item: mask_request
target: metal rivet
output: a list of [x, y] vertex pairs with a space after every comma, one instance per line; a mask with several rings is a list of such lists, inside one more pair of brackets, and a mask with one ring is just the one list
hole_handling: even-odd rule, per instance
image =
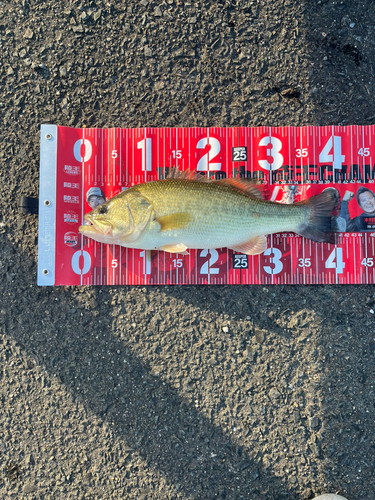
[[49, 274], [49, 270], [47, 269], [43, 269], [42, 273], [44, 274], [42, 275], [48, 275]]
[[45, 135], [45, 137], [47, 140], [51, 140], [52, 139], [52, 135], [48, 133], [48, 134]]
[[50, 206], [51, 203], [50, 200], [46, 199], [45, 201], [44, 199], [44, 205], [46, 206]]

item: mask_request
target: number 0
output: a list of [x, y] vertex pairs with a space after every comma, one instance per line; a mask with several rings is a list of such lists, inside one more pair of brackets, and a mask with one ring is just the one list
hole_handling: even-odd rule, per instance
[[[91, 158], [92, 152], [92, 147], [91, 142], [87, 139], [80, 139], [75, 142], [73, 149], [74, 156], [76, 160], [77, 161], [81, 163], [83, 162], [87, 162]], [[84, 152], [84, 156], [81, 155], [81, 150], [83, 145], [85, 148]]]
[[[73, 254], [71, 262], [71, 267], [75, 274], [79, 275], [83, 275], [87, 273], [90, 269], [91, 267], [91, 259], [90, 255], [87, 251], [83, 250], [83, 251], [78, 250]], [[81, 269], [80, 264], [80, 260], [81, 256], [83, 259], [83, 266]]]

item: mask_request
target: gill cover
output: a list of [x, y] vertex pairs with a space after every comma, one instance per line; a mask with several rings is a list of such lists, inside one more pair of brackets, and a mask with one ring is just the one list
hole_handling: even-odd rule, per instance
[[152, 204], [144, 197], [138, 193], [130, 192], [123, 197], [126, 201], [126, 207], [128, 212], [129, 224], [126, 232], [120, 235], [121, 239], [127, 242], [134, 242], [139, 239], [154, 214], [154, 209]]

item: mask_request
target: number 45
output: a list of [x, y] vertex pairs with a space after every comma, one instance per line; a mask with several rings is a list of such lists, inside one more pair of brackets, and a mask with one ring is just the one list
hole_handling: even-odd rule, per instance
[[373, 258], [365, 258], [361, 261], [361, 265], [365, 266], [366, 267], [373, 267]]
[[369, 148], [360, 148], [358, 152], [358, 155], [363, 156], [361, 157], [366, 156], [366, 157], [370, 155], [370, 151]]

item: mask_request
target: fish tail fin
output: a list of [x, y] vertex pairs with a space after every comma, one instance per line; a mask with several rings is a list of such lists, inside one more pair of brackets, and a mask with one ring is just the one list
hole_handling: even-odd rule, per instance
[[300, 225], [296, 232], [300, 235], [317, 242], [322, 242], [335, 243], [336, 239], [334, 232], [336, 228], [335, 219], [333, 213], [339, 198], [337, 190], [334, 188], [327, 188], [321, 193], [311, 197], [301, 202], [296, 203], [296, 205], [303, 205], [307, 206], [309, 210], [307, 219]]

